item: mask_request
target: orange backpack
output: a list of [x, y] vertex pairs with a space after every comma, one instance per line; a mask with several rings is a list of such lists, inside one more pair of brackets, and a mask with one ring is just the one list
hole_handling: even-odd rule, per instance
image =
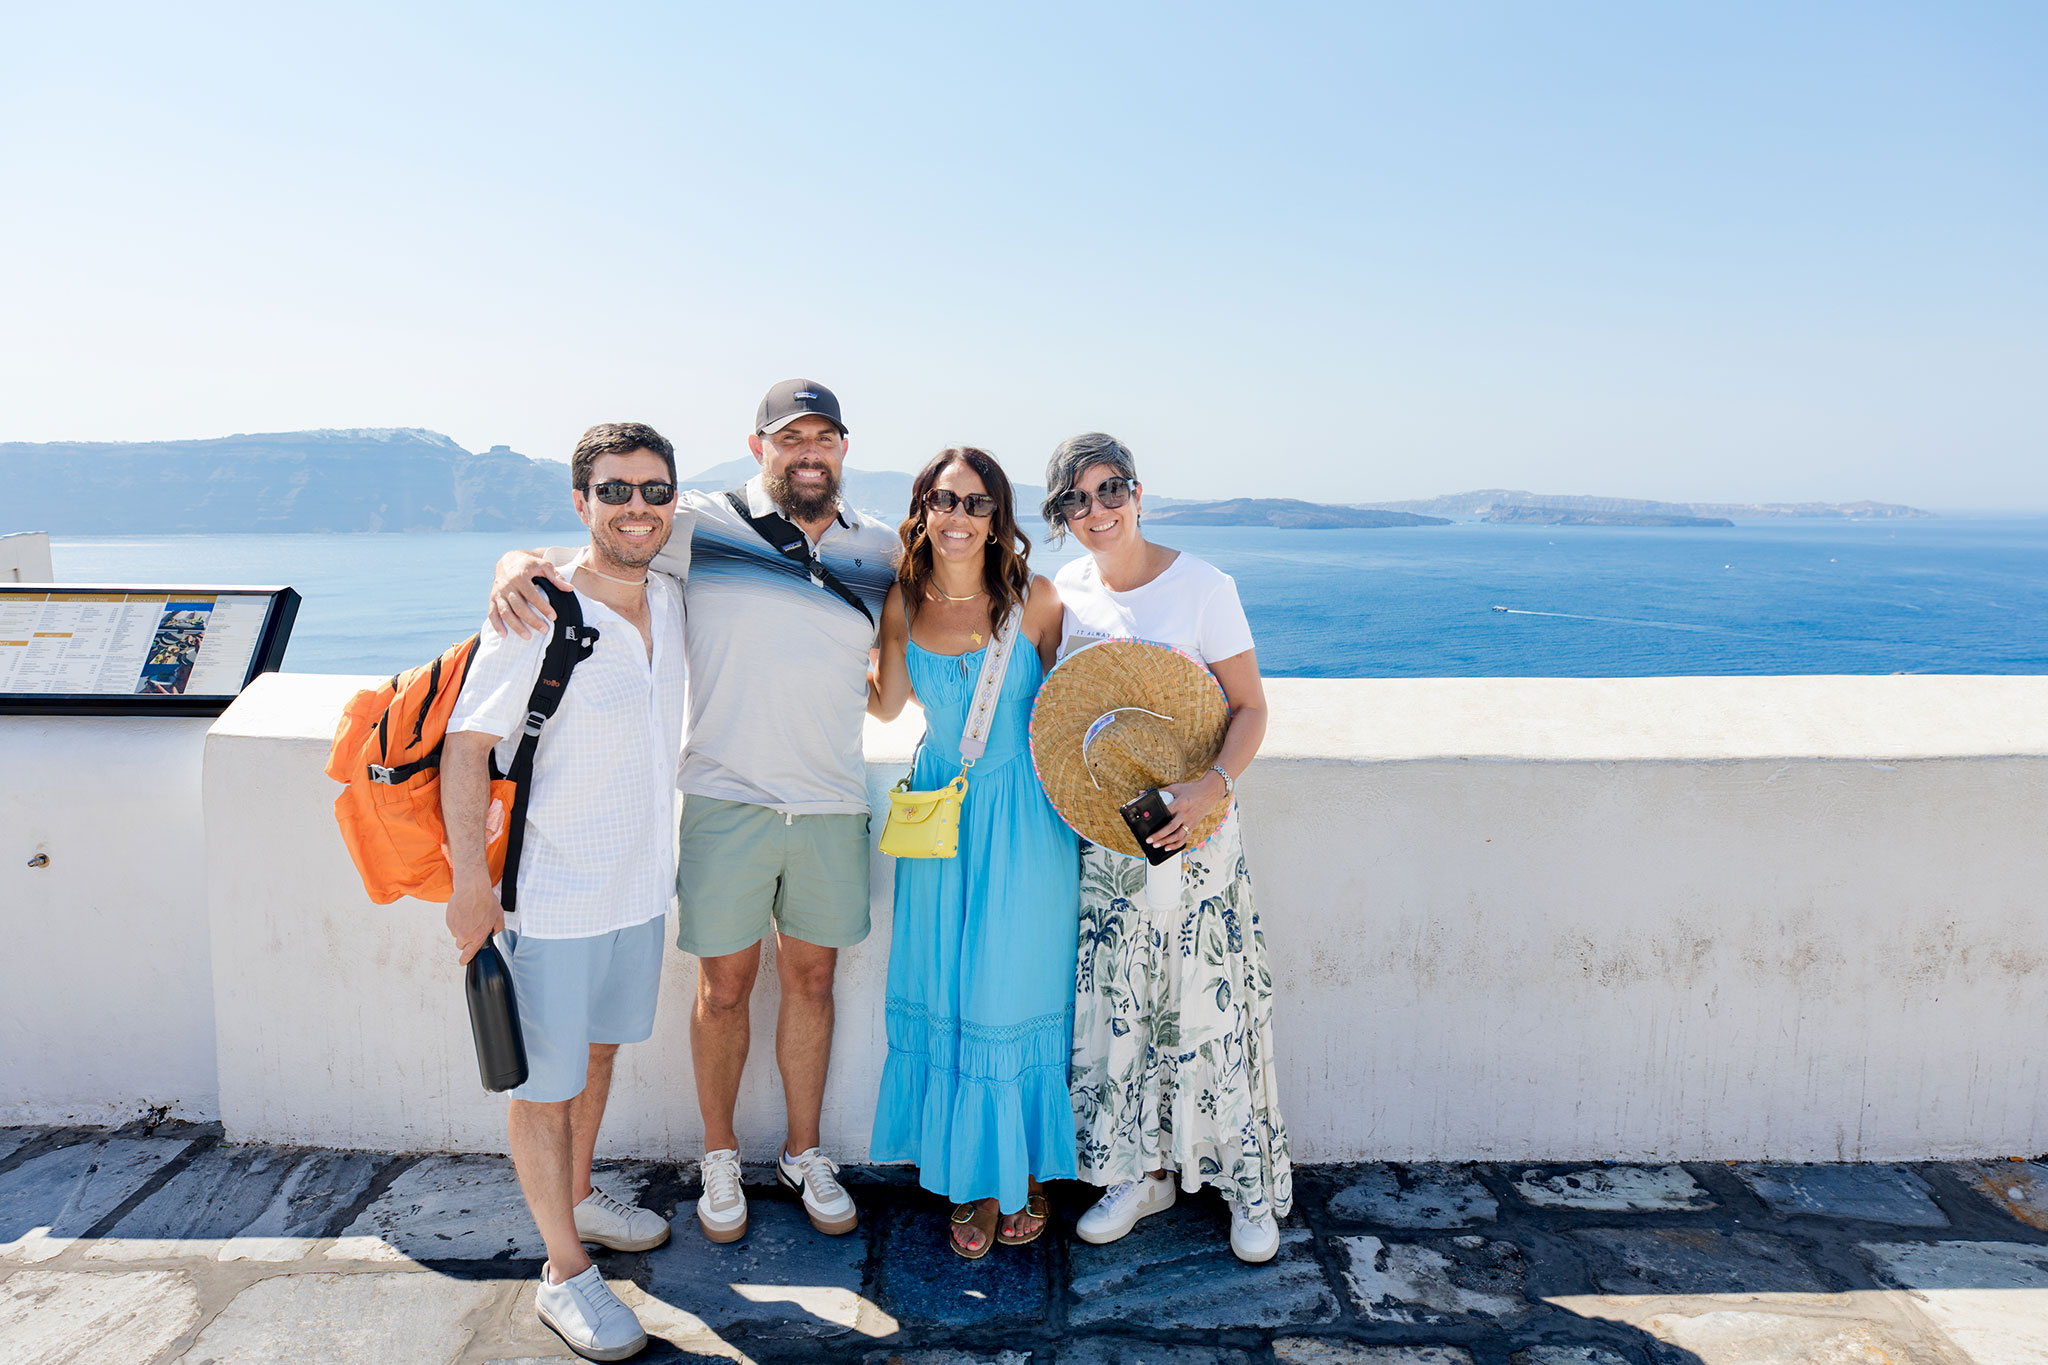
[[[385, 905], [404, 895], [442, 904], [453, 894], [438, 772], [446, 728], [481, 640], [474, 634], [430, 662], [397, 675], [379, 687], [357, 692], [338, 724], [325, 772], [345, 787], [334, 806], [342, 836], [372, 901]], [[578, 599], [538, 577], [557, 614], [529, 705], [521, 740], [509, 771], [500, 773], [493, 753], [487, 821], [487, 863], [508, 915], [516, 907], [516, 876], [534, 757], [542, 730], [559, 705], [570, 674], [597, 642], [598, 630], [584, 625]]]

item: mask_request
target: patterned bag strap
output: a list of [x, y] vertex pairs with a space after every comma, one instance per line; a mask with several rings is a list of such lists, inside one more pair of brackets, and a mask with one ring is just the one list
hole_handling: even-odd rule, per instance
[[1014, 643], [1021, 630], [1023, 604], [1014, 606], [992, 640], [985, 654], [959, 747], [963, 760], [963, 774], [985, 751], [992, 728], [998, 695]]

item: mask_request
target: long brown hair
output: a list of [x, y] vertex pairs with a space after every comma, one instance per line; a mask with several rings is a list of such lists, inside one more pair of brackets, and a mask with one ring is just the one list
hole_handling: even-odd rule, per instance
[[1030, 541], [1017, 525], [1013, 487], [999, 464], [987, 452], [969, 446], [942, 450], [914, 477], [908, 514], [897, 530], [902, 547], [896, 574], [904, 590], [907, 614], [913, 616], [925, 599], [933, 572], [933, 550], [926, 526], [925, 496], [934, 489], [941, 474], [954, 463], [965, 464], [980, 477], [988, 494], [997, 502], [988, 524], [994, 541], [985, 548], [984, 585], [990, 599], [992, 629], [999, 629], [1013, 606], [1028, 599], [1031, 577], [1028, 562]]

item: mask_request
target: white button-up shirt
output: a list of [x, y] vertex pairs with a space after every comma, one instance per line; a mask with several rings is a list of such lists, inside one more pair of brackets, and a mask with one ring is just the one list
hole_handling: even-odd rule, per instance
[[[579, 663], [539, 742], [529, 800], [515, 907], [507, 927], [534, 938], [584, 938], [638, 925], [664, 914], [674, 893], [676, 776], [683, 735], [686, 668], [682, 592], [673, 578], [650, 573], [647, 586], [652, 658], [637, 627], [591, 597], [578, 592], [585, 622], [600, 632], [591, 654]], [[494, 751], [501, 772], [510, 767], [548, 639], [497, 635], [487, 623], [448, 728], [502, 736]]]

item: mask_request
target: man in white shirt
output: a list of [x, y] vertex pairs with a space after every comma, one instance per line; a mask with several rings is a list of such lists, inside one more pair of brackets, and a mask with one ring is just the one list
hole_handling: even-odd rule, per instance
[[578, 443], [571, 462], [573, 503], [591, 532], [568, 577], [587, 625], [599, 638], [572, 674], [534, 755], [514, 913], [506, 915], [486, 862], [490, 758], [505, 772], [519, 741], [551, 631], [525, 639], [484, 630], [444, 739], [441, 789], [454, 885], [446, 920], [465, 964], [495, 932], [507, 959], [529, 1066], [528, 1080], [510, 1092], [509, 1137], [515, 1171], [549, 1253], [535, 1297], [539, 1316], [582, 1356], [623, 1360], [648, 1341], [634, 1314], [615, 1297], [582, 1247], [586, 1240], [618, 1250], [646, 1250], [668, 1239], [668, 1222], [653, 1211], [622, 1203], [591, 1186], [591, 1163], [619, 1045], [651, 1036], [675, 866], [672, 838], [676, 760], [682, 739], [685, 666], [683, 600], [674, 580], [647, 570], [672, 533], [676, 488], [672, 447], [648, 426], [628, 423], [593, 427]]
[[[707, 1239], [728, 1244], [749, 1227], [733, 1116], [750, 1045], [749, 1008], [764, 939], [774, 934], [781, 997], [775, 1038], [788, 1123], [777, 1178], [799, 1194], [814, 1228], [838, 1236], [857, 1228], [858, 1212], [822, 1145], [820, 1122], [834, 1018], [833, 987], [838, 952], [861, 941], [869, 931], [869, 820], [862, 746], [869, 654], [900, 542], [893, 529], [846, 506], [837, 495], [848, 442], [837, 397], [816, 381], [793, 379], [774, 385], [758, 406], [749, 446], [762, 470], [740, 490], [684, 495], [683, 525], [651, 568], [682, 583], [690, 624], [689, 738], [677, 784], [686, 796], [680, 827], [678, 946], [700, 959], [690, 1041], [705, 1136], [698, 1220]], [[548, 571], [548, 560], [518, 551], [501, 560], [491, 602], [494, 627], [544, 632], [552, 613], [531, 577]]]

